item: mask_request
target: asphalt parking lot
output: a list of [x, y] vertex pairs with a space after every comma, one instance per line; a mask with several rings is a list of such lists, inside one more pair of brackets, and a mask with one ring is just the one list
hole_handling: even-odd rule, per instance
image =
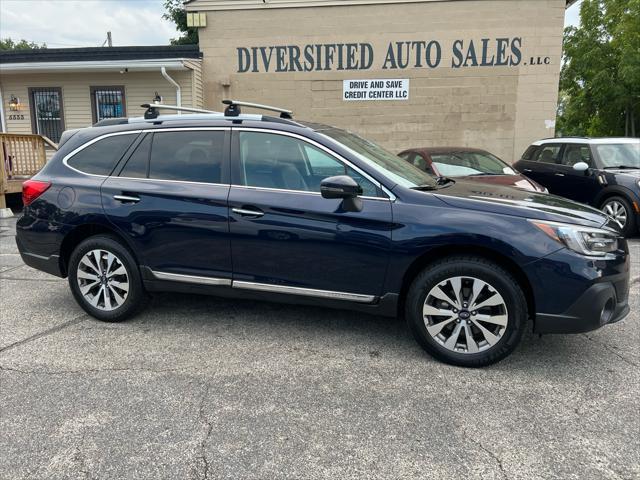
[[304, 478], [627, 479], [640, 478], [640, 240], [632, 241], [632, 313], [625, 321], [589, 334], [539, 337], [529, 334], [510, 359], [480, 371], [455, 368], [434, 361], [418, 347], [401, 321], [342, 311], [172, 294], [156, 295], [149, 309], [125, 324], [105, 324], [91, 319], [75, 304], [65, 281], [31, 269], [22, 263], [14, 243], [15, 219], [0, 220], [0, 478], [113, 478], [148, 479], [219, 478], [248, 479]]

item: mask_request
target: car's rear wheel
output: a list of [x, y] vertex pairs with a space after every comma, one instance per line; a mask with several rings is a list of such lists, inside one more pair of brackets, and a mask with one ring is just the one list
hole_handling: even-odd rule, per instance
[[602, 203], [601, 208], [602, 211], [616, 220], [621, 227], [622, 232], [625, 236], [629, 236], [635, 233], [636, 229], [636, 223], [633, 209], [630, 202], [626, 198], [619, 196], [615, 196], [607, 199]]
[[451, 364], [468, 367], [481, 367], [497, 362], [511, 353], [520, 342], [527, 320], [527, 303], [521, 288], [511, 274], [498, 265], [479, 257], [461, 256], [447, 258], [429, 266], [415, 278], [408, 292], [405, 313], [411, 329], [418, 343], [429, 353], [438, 359]]
[[111, 322], [117, 322], [125, 320], [133, 315], [146, 305], [147, 295], [144, 289], [136, 262], [130, 252], [114, 238], [101, 235], [89, 238], [80, 243], [72, 253], [69, 262], [69, 272], [68, 279], [73, 295], [80, 306], [88, 313], [99, 320]]

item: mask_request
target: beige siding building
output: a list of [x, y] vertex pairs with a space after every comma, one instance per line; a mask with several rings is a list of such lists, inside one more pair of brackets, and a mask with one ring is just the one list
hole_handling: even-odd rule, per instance
[[102, 119], [121, 116], [142, 116], [145, 110], [139, 106], [144, 103], [152, 103], [157, 93], [165, 103], [176, 105], [179, 101], [178, 95], [183, 106], [201, 107], [203, 103], [201, 56], [197, 46], [162, 46], [158, 47], [122, 47], [63, 49], [52, 49], [18, 52], [1, 52], [0, 57], [0, 92], [2, 103], [2, 130], [9, 133], [38, 133], [46, 136], [57, 142], [63, 130], [89, 126]]
[[512, 162], [531, 141], [554, 135], [564, 16], [567, 0], [191, 0], [185, 5], [193, 23], [199, 27], [200, 48], [203, 54], [204, 106], [219, 109], [222, 98], [231, 98], [292, 108], [296, 118], [321, 122], [347, 128], [379, 142], [396, 152], [412, 146], [469, 146], [485, 148]]

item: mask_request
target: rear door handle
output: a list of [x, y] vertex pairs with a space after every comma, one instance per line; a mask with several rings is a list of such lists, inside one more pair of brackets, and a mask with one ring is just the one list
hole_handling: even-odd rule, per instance
[[123, 195], [114, 195], [113, 197], [114, 199], [123, 203], [136, 203], [140, 201], [140, 198], [135, 196]]
[[555, 176], [562, 177], [563, 177], [566, 175], [562, 173], [555, 173]]
[[264, 215], [264, 212], [257, 210], [242, 208], [233, 208], [232, 211], [242, 216], [246, 216], [261, 217]]
[[524, 168], [523, 171], [528, 173], [532, 172], [532, 169]]

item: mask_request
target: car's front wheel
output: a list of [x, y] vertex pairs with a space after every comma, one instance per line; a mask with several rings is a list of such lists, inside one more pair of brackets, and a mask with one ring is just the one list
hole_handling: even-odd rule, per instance
[[132, 316], [145, 306], [147, 298], [136, 262], [130, 252], [114, 238], [107, 236], [99, 235], [87, 239], [80, 243], [72, 253], [69, 262], [69, 272], [68, 279], [73, 295], [80, 306], [88, 313], [99, 320], [111, 322], [117, 322], [122, 321]]
[[457, 256], [444, 259], [429, 266], [415, 278], [408, 292], [405, 314], [416, 340], [428, 353], [447, 363], [468, 367], [481, 367], [497, 362], [511, 353], [520, 342], [527, 320], [527, 303], [521, 288], [511, 274], [501, 267], [483, 258], [471, 256]]
[[608, 215], [616, 220], [620, 226], [623, 234], [625, 237], [634, 234], [636, 230], [636, 225], [634, 213], [630, 202], [622, 196], [615, 196], [607, 199], [601, 204], [601, 210]]

